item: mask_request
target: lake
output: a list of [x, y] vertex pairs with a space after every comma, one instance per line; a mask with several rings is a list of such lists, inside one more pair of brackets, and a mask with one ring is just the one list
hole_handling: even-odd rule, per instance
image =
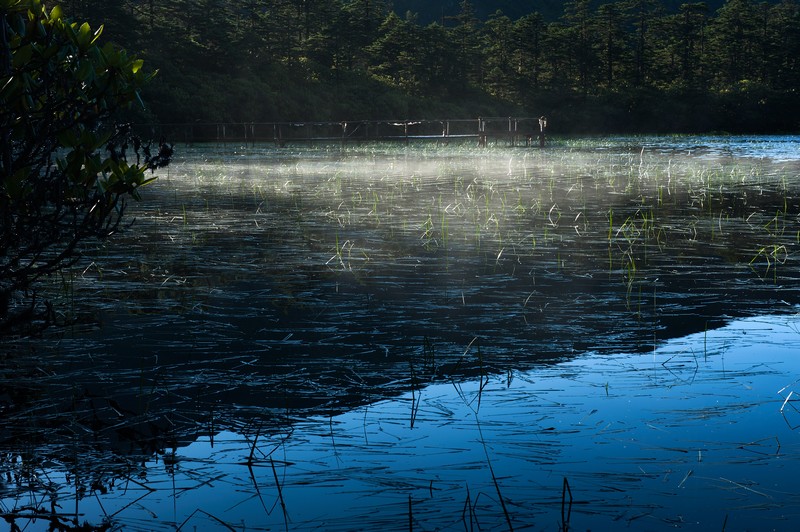
[[178, 146], [175, 162], [126, 210], [131, 226], [107, 242], [86, 248], [82, 262], [49, 285], [48, 294], [69, 326], [5, 346], [0, 377], [0, 513], [14, 530], [49, 530], [81, 525], [106, 530], [246, 530], [704, 529], [792, 530], [800, 511], [794, 480], [800, 473], [800, 261], [800, 137], [663, 136], [554, 139], [546, 149], [453, 143], [274, 146], [225, 144]]

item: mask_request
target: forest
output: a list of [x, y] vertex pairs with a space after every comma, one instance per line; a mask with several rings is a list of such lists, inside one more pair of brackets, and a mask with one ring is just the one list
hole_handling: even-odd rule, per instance
[[[552, 132], [577, 133], [663, 132], [792, 132], [800, 126], [800, 4], [795, 0], [764, 2], [745, 0], [705, 3], [646, 0], [543, 2], [446, 2], [413, 12], [423, 2], [375, 0], [120, 0], [64, 0], [63, 7], [70, 18], [104, 25], [104, 37], [144, 59], [147, 67], [159, 73], [142, 95], [148, 107], [130, 118], [141, 123], [240, 122], [442, 118], [492, 116], [548, 116]], [[506, 5], [510, 16], [499, 9], [487, 15], [489, 9]]]

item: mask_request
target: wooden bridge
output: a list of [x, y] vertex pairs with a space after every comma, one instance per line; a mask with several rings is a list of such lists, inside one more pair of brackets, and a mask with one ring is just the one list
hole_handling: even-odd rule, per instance
[[247, 144], [272, 143], [280, 147], [300, 143], [324, 143], [391, 142], [434, 141], [440, 143], [455, 141], [473, 140], [482, 146], [502, 142], [512, 146], [538, 144], [543, 146], [546, 118], [500, 117], [482, 117], [474, 119], [396, 120], [368, 120], [329, 122], [271, 122], [162, 124], [155, 128], [159, 134], [174, 142], [194, 143], [199, 142], [243, 143]]

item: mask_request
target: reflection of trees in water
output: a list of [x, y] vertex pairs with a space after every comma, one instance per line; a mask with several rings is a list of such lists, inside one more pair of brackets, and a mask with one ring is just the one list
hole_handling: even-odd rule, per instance
[[[119, 383], [124, 390], [104, 389], [105, 380], [114, 378], [113, 372], [99, 376], [99, 381], [83, 378], [79, 385], [73, 387], [73, 378], [86, 373], [87, 367], [74, 373], [37, 385], [34, 379], [2, 380], [9, 402], [4, 406], [0, 446], [0, 497], [6, 502], [1, 516], [13, 526], [38, 521], [48, 523], [51, 530], [105, 530], [114, 528], [114, 515], [109, 515], [100, 502], [100, 510], [107, 518], [93, 523], [84, 521], [83, 516], [101, 515], [94, 506], [101, 497], [116, 494], [127, 503], [124, 509], [152, 497], [163, 498], [165, 489], [176, 497], [174, 481], [171, 488], [165, 488], [162, 480], [150, 478], [156, 471], [159, 461], [164, 475], [174, 480], [180, 469], [178, 451], [203, 436], [213, 437], [220, 429], [214, 417], [218, 415], [246, 439], [278, 434], [288, 426], [285, 419], [268, 416], [234, 414], [237, 405], [226, 405], [217, 412], [200, 412], [191, 407], [200, 397], [147, 398], [144, 410], [140, 409], [142, 396], [125, 381]], [[200, 486], [212, 479], [195, 479]], [[95, 392], [88, 392], [86, 387], [93, 384]]]

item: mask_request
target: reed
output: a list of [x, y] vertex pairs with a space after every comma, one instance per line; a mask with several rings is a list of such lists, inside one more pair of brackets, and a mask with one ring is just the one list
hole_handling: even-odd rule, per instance
[[562, 485], [561, 504], [561, 522], [560, 529], [564, 532], [568, 532], [570, 528], [571, 513], [573, 504], [573, 497], [567, 477], [564, 477]]
[[279, 480], [276, 468], [275, 467], [274, 460], [270, 456], [270, 464], [272, 471], [275, 483], [282, 512], [284, 520], [284, 528], [287, 532], [289, 529], [289, 518], [287, 509], [285, 501], [283, 495], [283, 490], [281, 482]]
[[509, 531], [513, 532], [514, 528], [512, 522], [512, 520], [505, 502], [505, 499], [501, 491], [499, 483], [494, 471], [490, 457], [489, 458], [488, 448], [482, 432], [481, 426], [476, 413], [475, 415], [476, 425], [478, 429], [487, 464], [498, 498]]

